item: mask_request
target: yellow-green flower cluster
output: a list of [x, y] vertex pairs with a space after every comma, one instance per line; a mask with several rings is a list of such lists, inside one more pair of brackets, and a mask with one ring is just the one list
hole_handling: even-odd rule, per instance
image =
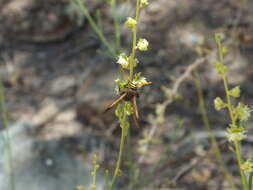
[[129, 58], [125, 53], [121, 53], [118, 57], [117, 63], [120, 64], [122, 68], [127, 69], [129, 68]]
[[[232, 111], [232, 115], [236, 122], [236, 124], [240, 124], [240, 122], [243, 122], [248, 121], [251, 115], [251, 109], [246, 105], [240, 102], [239, 102], [237, 106], [236, 107], [232, 105], [231, 106]], [[216, 110], [221, 110], [225, 108], [228, 108], [228, 104], [223, 101], [220, 97], [216, 97], [214, 101], [214, 105]], [[239, 88], [236, 87], [228, 92], [229, 96], [237, 98], [240, 96]]]
[[219, 74], [223, 76], [227, 74], [227, 70], [228, 70], [227, 66], [222, 63], [218, 61], [217, 62], [216, 61], [214, 65], [217, 72]]
[[145, 77], [143, 77], [142, 78], [141, 73], [137, 73], [134, 78], [132, 82], [132, 83], [135, 87], [140, 88], [146, 85], [152, 84], [150, 83], [152, 82], [148, 82]]
[[214, 101], [214, 105], [216, 110], [220, 110], [224, 109], [227, 105], [227, 104], [223, 102], [223, 101], [220, 97], [216, 97]]
[[132, 115], [134, 111], [132, 103], [127, 101], [124, 101], [124, 102], [118, 105], [115, 111], [115, 115], [119, 118], [120, 126], [122, 129], [125, 137], [126, 135], [127, 137], [127, 132], [130, 125], [129, 123], [129, 119], [128, 119], [130, 115]]
[[[129, 70], [130, 68], [130, 57], [124, 53], [121, 53], [118, 57], [117, 63], [124, 69]], [[136, 67], [139, 61], [135, 58], [135, 59], [132, 64], [133, 64], [134, 67]]]
[[147, 6], [148, 4], [149, 6], [149, 1], [147, 0], [141, 0], [140, 3], [140, 7], [142, 8]]
[[235, 98], [239, 98], [240, 96], [240, 88], [241, 87], [237, 86], [228, 91], [228, 94], [233, 97]]
[[228, 141], [233, 142], [237, 142], [241, 141], [247, 137], [246, 132], [244, 128], [235, 128], [231, 127], [227, 129], [227, 133], [226, 135], [228, 139]]
[[234, 108], [234, 114], [237, 119], [238, 117], [238, 120], [242, 122], [244, 121], [248, 121], [248, 120], [250, 117], [250, 112], [251, 112], [250, 108], [246, 105], [245, 105], [242, 103], [240, 101], [236, 108]]
[[244, 162], [241, 166], [241, 168], [245, 173], [249, 173], [253, 172], [253, 161], [249, 159], [248, 160]]
[[137, 27], [137, 22], [134, 18], [128, 17], [125, 23], [125, 26], [130, 29], [133, 30]]
[[148, 50], [149, 42], [145, 39], [139, 39], [138, 44], [137, 42], [137, 47], [135, 47], [141, 51], [147, 51]]
[[75, 188], [78, 190], [85, 190], [85, 188], [83, 186], [79, 185]]

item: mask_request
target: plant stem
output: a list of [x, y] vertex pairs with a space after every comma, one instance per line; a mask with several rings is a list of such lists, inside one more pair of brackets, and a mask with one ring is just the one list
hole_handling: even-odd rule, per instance
[[125, 129], [121, 129], [121, 133], [120, 148], [118, 156], [118, 160], [117, 161], [116, 166], [112, 180], [111, 186], [110, 186], [109, 190], [113, 190], [114, 187], [116, 183], [117, 178], [120, 174], [120, 169], [123, 155], [124, 147], [126, 138], [125, 131], [124, 133]]
[[[248, 190], [246, 177], [244, 173], [241, 168], [242, 161], [241, 154], [241, 147], [240, 142], [236, 141], [238, 142], [234, 142], [235, 147], [236, 151], [236, 156], [238, 165], [240, 172], [241, 180], [243, 188], [243, 190]], [[233, 108], [231, 103], [231, 99], [230, 99], [228, 86], [227, 81], [227, 77], [225, 76], [223, 76], [224, 85], [226, 93], [227, 101], [228, 108], [230, 116], [232, 121], [232, 125], [235, 126], [236, 126], [236, 122], [233, 113]]]
[[231, 100], [229, 94], [228, 82], [227, 77], [225, 74], [223, 77], [223, 81], [226, 94], [226, 98], [228, 107], [229, 113], [232, 123], [233, 126], [237, 125], [236, 124], [236, 123], [233, 113], [233, 108], [231, 102]]
[[252, 183], [253, 177], [253, 173], [252, 171], [249, 175], [249, 180], [248, 178], [249, 183], [248, 181], [248, 186], [249, 190], [252, 190]]
[[7, 115], [6, 107], [5, 106], [5, 102], [4, 89], [2, 83], [2, 81], [0, 81], [0, 109], [2, 116], [3, 125], [6, 131], [4, 138], [5, 138], [7, 150], [7, 154], [9, 167], [10, 173], [10, 184], [11, 190], [15, 190], [15, 180], [14, 169], [12, 157], [12, 153], [11, 142], [9, 132], [9, 123]]
[[136, 53], [137, 37], [138, 28], [138, 24], [140, 12], [140, 0], [137, 0], [136, 3], [136, 14], [135, 19], [137, 23], [136, 27], [133, 30], [133, 36], [132, 51], [130, 62], [130, 83], [133, 79], [134, 72], [134, 68]]
[[121, 37], [119, 29], [119, 21], [116, 14], [116, 0], [112, 0], [111, 3], [113, 17], [115, 34], [115, 43], [116, 51], [118, 52], [120, 50], [121, 46]]
[[79, 0], [72, 0], [75, 1], [80, 9], [83, 13], [85, 17], [86, 17], [92, 28], [98, 36], [100, 40], [106, 47], [110, 53], [114, 58], [116, 57], [116, 53], [114, 49], [111, 46], [105, 37], [103, 33], [97, 25], [91, 16], [88, 10], [84, 4]]
[[246, 177], [244, 173], [241, 168], [242, 163], [241, 152], [241, 148], [240, 141], [239, 143], [238, 141], [234, 143], [235, 147], [236, 155], [237, 160], [240, 171], [241, 178], [243, 189], [244, 190], [248, 190]]
[[[231, 128], [232, 127], [237, 127], [236, 123], [236, 119], [233, 113], [233, 109], [234, 109], [231, 102], [231, 98], [229, 94], [228, 79], [226, 72], [225, 74], [222, 74], [223, 82], [225, 90], [226, 96], [227, 106], [231, 120], [232, 124]], [[239, 141], [234, 141], [234, 144], [236, 153], [236, 157], [240, 173], [243, 190], [248, 190], [247, 182], [246, 177], [244, 173], [241, 168], [242, 163], [241, 150], [241, 145]], [[217, 42], [219, 58], [220, 64], [221, 62], [224, 66], [224, 56], [222, 52], [222, 47], [221, 42], [219, 39]]]
[[222, 171], [227, 179], [230, 185], [231, 183], [231, 188], [234, 190], [236, 190], [235, 184], [233, 183], [233, 179], [231, 175], [227, 169], [224, 162], [218, 143], [215, 136], [214, 135], [212, 130], [210, 124], [208, 117], [207, 110], [206, 112], [206, 107], [203, 95], [203, 91], [200, 80], [198, 72], [197, 71], [193, 74], [195, 74], [194, 80], [197, 91], [199, 103], [199, 107], [203, 122], [208, 132], [208, 135], [217, 160], [220, 162], [221, 168]]
[[[223, 78], [223, 82], [225, 90], [227, 103], [229, 113], [232, 123], [233, 127], [236, 124], [235, 119], [233, 115], [233, 108], [231, 102], [230, 95], [229, 97], [229, 92], [228, 83], [227, 74], [223, 74], [222, 76]], [[222, 51], [222, 47], [221, 42], [219, 39], [217, 42], [218, 51], [218, 55], [220, 63], [224, 64], [224, 57]]]

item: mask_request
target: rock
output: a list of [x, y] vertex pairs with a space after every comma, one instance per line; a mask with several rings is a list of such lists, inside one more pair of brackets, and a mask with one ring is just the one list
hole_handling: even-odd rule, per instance
[[[58, 189], [65, 190], [74, 190], [77, 185], [82, 185], [85, 187], [89, 186], [91, 180], [90, 171], [90, 164], [86, 162], [65, 146], [64, 145], [62, 139], [45, 140], [36, 138], [33, 134], [33, 127], [26, 124], [18, 124], [12, 126], [9, 131], [11, 141], [13, 164], [15, 176], [15, 182], [16, 190], [25, 190], [29, 189], [34, 190], [54, 190]], [[9, 174], [6, 144], [2, 135], [6, 135], [6, 131], [2, 131], [0, 134], [0, 155], [1, 153], [0, 162], [0, 190], [10, 190]], [[103, 185], [102, 177], [98, 172], [97, 189], [102, 189]]]

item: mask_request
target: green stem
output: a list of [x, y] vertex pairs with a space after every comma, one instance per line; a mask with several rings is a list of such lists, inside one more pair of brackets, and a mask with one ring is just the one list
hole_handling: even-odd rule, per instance
[[115, 46], [117, 51], [119, 51], [121, 46], [121, 37], [119, 29], [119, 21], [116, 14], [116, 0], [112, 0], [111, 3], [112, 10], [113, 16], [114, 27], [115, 33]]
[[125, 129], [121, 129], [121, 133], [120, 148], [118, 158], [116, 165], [116, 166], [112, 180], [111, 186], [110, 186], [109, 190], [113, 190], [114, 187], [116, 183], [117, 179], [118, 175], [119, 177], [120, 171], [123, 155], [124, 147], [126, 138]]
[[233, 126], [236, 126], [236, 122], [233, 114], [233, 109], [231, 101], [229, 94], [228, 82], [227, 78], [228, 77], [224, 75], [223, 78], [224, 87], [226, 92], [226, 98], [228, 107], [229, 113], [232, 123]]
[[253, 173], [252, 171], [249, 175], [248, 184], [248, 189], [251, 190], [252, 190], [252, 185], [253, 177]]
[[5, 136], [4, 136], [6, 141], [7, 153], [9, 167], [10, 173], [10, 185], [12, 190], [15, 190], [15, 180], [14, 169], [12, 157], [12, 153], [11, 142], [9, 132], [9, 123], [7, 115], [6, 107], [5, 106], [5, 102], [4, 89], [2, 83], [2, 81], [0, 81], [0, 109], [2, 116], [3, 125], [6, 131]]
[[[230, 117], [232, 122], [232, 124], [234, 127], [236, 123], [235, 119], [233, 115], [233, 108], [231, 102], [231, 100], [229, 94], [228, 82], [227, 75], [225, 74], [222, 75], [223, 79], [223, 82], [225, 90], [227, 103]], [[218, 50], [218, 54], [220, 63], [224, 64], [224, 59], [222, 51], [222, 48], [221, 41], [217, 41]]]
[[85, 17], [86, 17], [92, 28], [98, 36], [100, 40], [106, 47], [110, 53], [114, 58], [116, 57], [116, 53], [115, 50], [114, 50], [106, 39], [103, 33], [97, 25], [91, 16], [88, 10], [84, 4], [79, 0], [72, 0], [75, 1], [77, 4], [78, 8], [80, 8], [80, 9], [83, 13]]
[[[243, 190], [248, 190], [247, 185], [246, 177], [241, 169], [242, 160], [241, 155], [241, 150], [240, 152], [241, 146], [239, 142], [235, 142], [236, 156], [238, 165], [240, 172], [241, 180], [243, 188]], [[228, 85], [227, 77], [225, 74], [223, 77], [224, 86], [226, 93], [227, 102], [228, 108], [232, 123], [232, 126], [236, 126], [236, 120], [233, 114], [233, 108], [231, 102], [231, 98], [230, 100]]]
[[137, 0], [136, 5], [136, 14], [135, 19], [137, 23], [136, 27], [133, 30], [133, 36], [132, 51], [130, 62], [130, 83], [133, 79], [134, 72], [134, 68], [136, 53], [137, 37], [138, 28], [138, 24], [140, 13], [140, 0]]
[[[228, 79], [227, 74], [223, 74], [222, 76], [223, 78], [223, 82], [225, 90], [226, 96], [227, 106], [232, 123], [232, 127], [236, 127], [236, 118], [234, 114], [233, 113], [233, 109], [234, 109], [231, 102], [231, 98], [229, 94]], [[247, 182], [246, 177], [244, 173], [241, 168], [242, 163], [241, 150], [241, 146], [240, 142], [236, 141], [237, 142], [234, 142], [236, 154], [236, 157], [238, 165], [240, 172], [241, 179], [243, 190], [248, 190]], [[223, 55], [221, 42], [219, 39], [217, 42], [219, 59], [220, 63], [222, 63], [224, 66], [224, 55]]]
[[214, 135], [212, 130], [210, 124], [208, 117], [207, 110], [206, 112], [206, 107], [203, 95], [203, 91], [200, 80], [198, 72], [196, 70], [195, 75], [197, 77], [194, 77], [195, 84], [197, 91], [198, 96], [199, 104], [200, 111], [204, 125], [206, 128], [207, 129], [209, 138], [217, 160], [220, 162], [221, 168], [222, 171], [227, 179], [230, 185], [231, 183], [231, 188], [234, 190], [236, 190], [235, 184], [233, 183], [233, 179], [231, 175], [227, 169], [224, 162], [218, 143], [215, 136]]
[[241, 168], [242, 163], [241, 152], [241, 147], [240, 142], [236, 141], [238, 142], [233, 143], [235, 144], [236, 156], [238, 165], [240, 170], [240, 174], [243, 188], [243, 190], [248, 190], [247, 182], [246, 177], [244, 173]]

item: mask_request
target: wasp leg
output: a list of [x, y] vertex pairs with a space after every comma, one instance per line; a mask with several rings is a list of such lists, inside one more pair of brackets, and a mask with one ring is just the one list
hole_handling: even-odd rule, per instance
[[123, 100], [126, 98], [127, 94], [126, 92], [123, 94], [112, 103], [109, 105], [108, 105], [104, 111], [104, 113], [108, 111], [112, 108], [118, 104]]
[[134, 113], [134, 114], [136, 117], [138, 121], [140, 119], [138, 106], [137, 103], [137, 96], [134, 96], [133, 99]]
[[133, 118], [135, 123], [137, 127], [140, 127], [139, 120], [140, 119], [138, 107], [137, 102], [137, 96], [134, 96], [132, 100], [133, 104], [134, 110]]

